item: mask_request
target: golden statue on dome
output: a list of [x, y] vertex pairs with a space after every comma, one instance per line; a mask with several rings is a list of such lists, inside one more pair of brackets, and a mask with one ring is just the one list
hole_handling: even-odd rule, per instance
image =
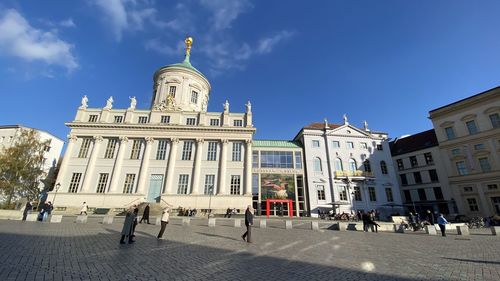
[[184, 41], [186, 45], [186, 56], [190, 56], [190, 53], [191, 47], [193, 43], [193, 38], [191, 36], [187, 36]]

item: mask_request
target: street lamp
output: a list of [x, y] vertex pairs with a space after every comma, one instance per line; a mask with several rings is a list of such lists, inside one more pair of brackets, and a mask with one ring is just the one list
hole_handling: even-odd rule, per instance
[[55, 201], [57, 193], [61, 185], [62, 184], [58, 183], [55, 185], [55, 191], [54, 198], [52, 204], [53, 207], [55, 205]]
[[212, 185], [208, 188], [209, 196], [209, 212], [208, 217], [210, 218], [212, 216], [211, 211], [211, 198], [213, 191], [214, 186]]

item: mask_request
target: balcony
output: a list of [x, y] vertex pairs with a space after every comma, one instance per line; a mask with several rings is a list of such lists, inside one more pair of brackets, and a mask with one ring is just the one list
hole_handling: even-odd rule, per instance
[[335, 171], [335, 178], [356, 177], [359, 178], [374, 177], [373, 172], [368, 172], [360, 170], [356, 170], [354, 171]]

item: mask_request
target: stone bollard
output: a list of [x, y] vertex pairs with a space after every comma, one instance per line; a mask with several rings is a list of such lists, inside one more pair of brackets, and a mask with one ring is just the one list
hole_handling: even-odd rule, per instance
[[293, 227], [292, 221], [290, 220], [285, 220], [285, 229], [292, 229]]
[[405, 230], [403, 225], [401, 224], [394, 224], [393, 227], [395, 233], [405, 233]]
[[234, 219], [234, 227], [241, 228], [241, 219]]
[[161, 225], [161, 216], [157, 216], [159, 217], [156, 217], [155, 221], [155, 225]]
[[311, 221], [311, 229], [317, 231], [319, 230], [319, 222], [317, 221]]
[[38, 217], [38, 213], [30, 213], [32, 214], [28, 214], [26, 221], [35, 222], [36, 222]]
[[103, 219], [102, 224], [113, 224], [114, 216], [104, 216]]
[[266, 228], [266, 220], [265, 219], [261, 219], [260, 222], [260, 226], [258, 227], [262, 228]]
[[87, 223], [87, 216], [85, 215], [78, 215], [75, 222], [78, 223]]
[[426, 234], [431, 235], [437, 235], [436, 229], [434, 225], [427, 225], [426, 224], [425, 229]]
[[62, 221], [62, 215], [51, 215], [50, 219], [50, 223], [61, 223]]
[[216, 219], [214, 218], [209, 218], [208, 221], [208, 227], [215, 227], [216, 225]]
[[464, 225], [462, 226], [456, 226], [457, 231], [458, 235], [469, 235], [469, 230], [468, 226]]
[[500, 226], [493, 226], [490, 228], [491, 230], [492, 235], [499, 236], [500, 236]]
[[190, 218], [182, 218], [182, 225], [189, 226], [190, 224]]

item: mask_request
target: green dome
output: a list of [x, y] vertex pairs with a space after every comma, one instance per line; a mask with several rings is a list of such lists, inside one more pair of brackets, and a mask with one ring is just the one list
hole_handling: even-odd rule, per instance
[[186, 55], [184, 60], [182, 63], [178, 63], [165, 66], [159, 69], [162, 69], [172, 67], [181, 67], [186, 68], [195, 72], [199, 74], [204, 78], [207, 80], [208, 80], [203, 73], [202, 73], [193, 66], [192, 65], [190, 62], [190, 56], [188, 55]]

